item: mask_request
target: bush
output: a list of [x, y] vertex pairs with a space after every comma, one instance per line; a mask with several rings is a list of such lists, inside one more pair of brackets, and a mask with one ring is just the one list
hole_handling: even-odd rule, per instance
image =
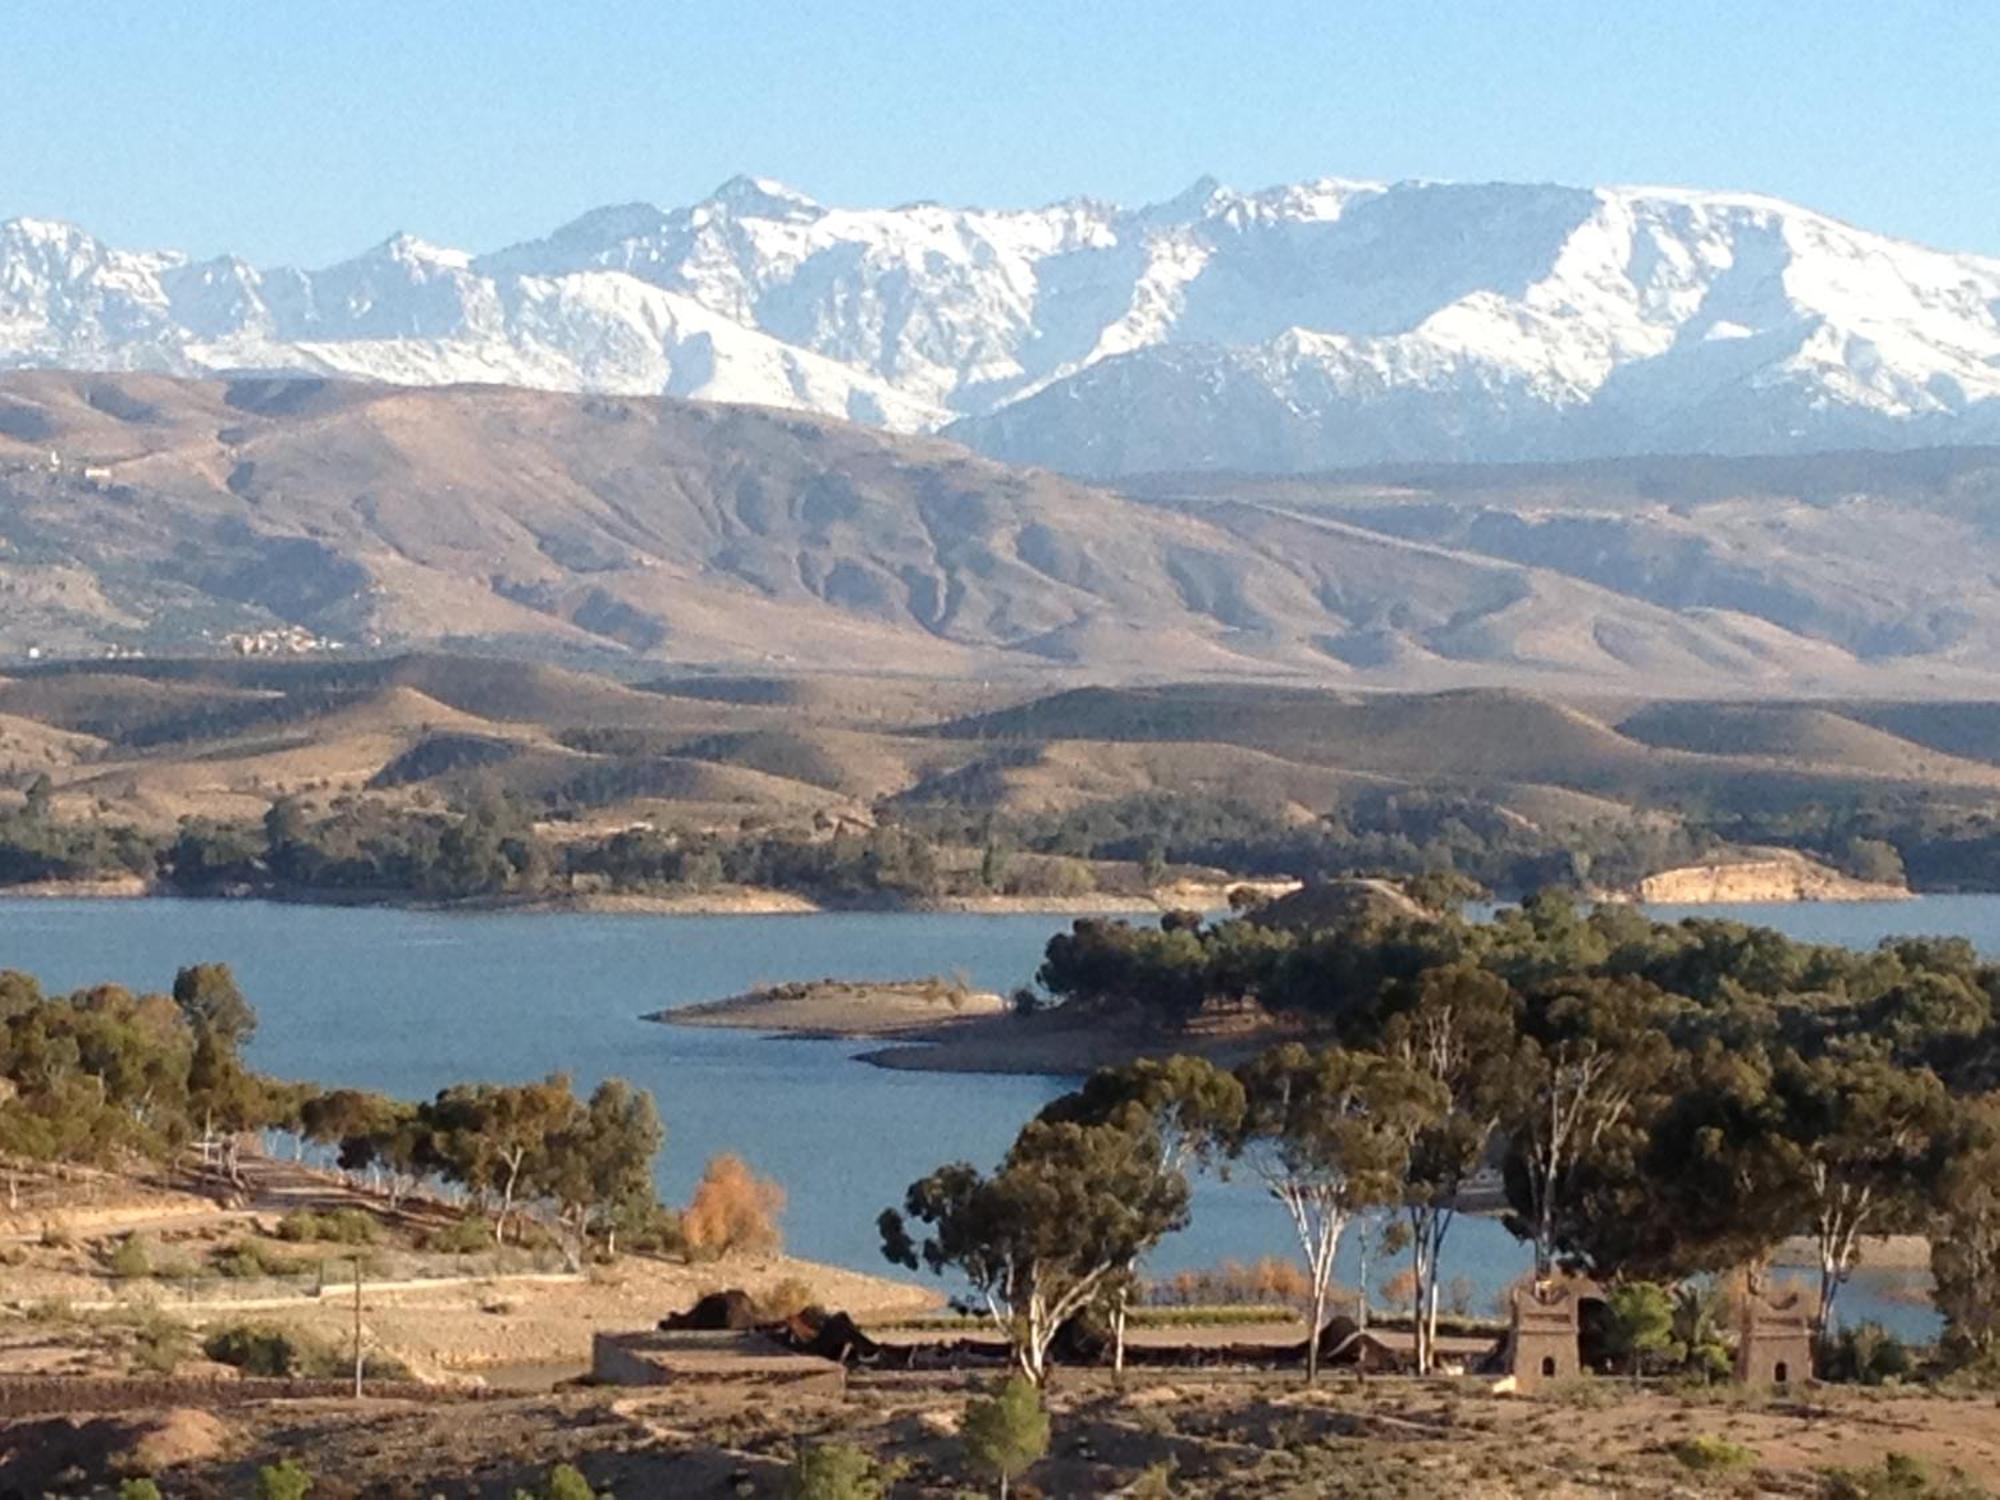
[[788, 1500], [882, 1500], [894, 1478], [893, 1472], [882, 1469], [866, 1451], [850, 1443], [824, 1442], [799, 1449], [787, 1477], [785, 1491]]
[[1822, 1375], [1826, 1380], [1874, 1386], [1904, 1380], [1913, 1372], [1914, 1362], [1906, 1346], [1877, 1322], [1867, 1321], [1841, 1331], [1829, 1350]]
[[242, 1323], [229, 1325], [215, 1330], [203, 1341], [203, 1354], [212, 1361], [239, 1369], [246, 1375], [281, 1378], [302, 1374], [303, 1351], [294, 1336], [268, 1325]]
[[145, 1243], [137, 1234], [123, 1237], [108, 1259], [107, 1268], [113, 1279], [129, 1280], [149, 1276], [152, 1270], [151, 1256]]
[[361, 1209], [343, 1208], [324, 1213], [299, 1211], [284, 1215], [277, 1227], [277, 1237], [288, 1242], [323, 1242], [350, 1245], [373, 1245], [377, 1239], [377, 1225], [374, 1217]]
[[309, 1472], [295, 1459], [286, 1459], [277, 1464], [264, 1466], [258, 1470], [254, 1487], [255, 1500], [304, 1500], [314, 1485]]
[[156, 1311], [145, 1316], [136, 1331], [132, 1365], [135, 1372], [170, 1377], [193, 1348], [192, 1335], [186, 1327], [172, 1318]]
[[[240, 1369], [246, 1376], [313, 1379], [342, 1378], [352, 1375], [352, 1351], [328, 1345], [301, 1333], [284, 1330], [268, 1324], [238, 1323], [216, 1329], [201, 1346], [208, 1359]], [[371, 1352], [364, 1357], [363, 1378], [378, 1380], [409, 1380], [409, 1367], [392, 1357]]]
[[514, 1500], [598, 1500], [596, 1493], [581, 1472], [569, 1464], [559, 1463], [551, 1467], [538, 1497], [525, 1490], [515, 1490]]
[[494, 1247], [494, 1230], [491, 1221], [483, 1216], [473, 1215], [455, 1220], [445, 1227], [427, 1232], [421, 1241], [424, 1249], [438, 1253], [459, 1254], [478, 1253]]
[[1757, 1461], [1754, 1451], [1745, 1446], [1721, 1437], [1703, 1434], [1677, 1440], [1668, 1445], [1668, 1451], [1686, 1468], [1693, 1472], [1706, 1473], [1724, 1472], [1751, 1467]]
[[1902, 1453], [1887, 1454], [1880, 1468], [1826, 1471], [1822, 1477], [1821, 1493], [1825, 1500], [1985, 1500], [1989, 1492], [1954, 1469], [1940, 1479], [1921, 1461]]
[[117, 1500], [162, 1500], [161, 1492], [152, 1478], [127, 1478], [120, 1483], [117, 1493]]
[[262, 1277], [277, 1277], [297, 1274], [300, 1268], [297, 1264], [274, 1255], [256, 1240], [247, 1239], [218, 1249], [212, 1257], [213, 1268], [223, 1277], [233, 1279], [250, 1279]]
[[734, 1252], [773, 1253], [781, 1246], [782, 1238], [776, 1222], [786, 1200], [782, 1189], [769, 1180], [758, 1178], [740, 1157], [725, 1153], [710, 1159], [680, 1225], [691, 1254], [709, 1259]]

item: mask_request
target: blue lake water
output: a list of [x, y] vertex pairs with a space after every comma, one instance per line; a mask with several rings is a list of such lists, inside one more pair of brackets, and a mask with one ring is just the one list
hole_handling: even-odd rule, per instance
[[[163, 990], [182, 963], [228, 961], [262, 1017], [251, 1059], [271, 1073], [426, 1097], [451, 1081], [524, 1079], [566, 1070], [583, 1089], [612, 1074], [654, 1091], [669, 1132], [658, 1175], [668, 1201], [683, 1201], [709, 1155], [732, 1149], [787, 1189], [786, 1241], [797, 1254], [881, 1271], [874, 1219], [914, 1178], [951, 1159], [990, 1165], [1026, 1118], [1069, 1086], [1069, 1080], [892, 1072], [853, 1061], [857, 1045], [642, 1023], [639, 1014], [783, 980], [964, 973], [975, 985], [1005, 991], [1029, 979], [1061, 917], [922, 914], [694, 917], [626, 915], [453, 914], [232, 902], [0, 901], [0, 966], [34, 973], [53, 991], [104, 981]], [[1888, 933], [1958, 933], [2000, 951], [2000, 897], [1972, 895], [1890, 903], [1708, 907], [1701, 914], [1761, 922], [1802, 938], [1869, 946]], [[1156, 1272], [1294, 1251], [1287, 1221], [1251, 1183], [1201, 1183], [1190, 1228], [1159, 1249]], [[1526, 1267], [1527, 1256], [1495, 1221], [1466, 1218], [1454, 1232], [1445, 1271], [1478, 1287], [1477, 1310]], [[1844, 1296], [1846, 1316], [1876, 1316], [1910, 1334], [1931, 1327], [1929, 1309], [1886, 1280], [1862, 1278]], [[1354, 1280], [1360, 1240], [1350, 1234], [1338, 1272]]]

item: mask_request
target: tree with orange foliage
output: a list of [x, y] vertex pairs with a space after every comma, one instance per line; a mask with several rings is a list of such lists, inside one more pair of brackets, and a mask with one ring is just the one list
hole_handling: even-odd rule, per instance
[[783, 1242], [777, 1221], [785, 1205], [785, 1193], [777, 1183], [757, 1176], [743, 1159], [729, 1152], [710, 1158], [682, 1220], [682, 1231], [690, 1251], [699, 1256], [713, 1258], [736, 1252], [769, 1254], [777, 1251]]

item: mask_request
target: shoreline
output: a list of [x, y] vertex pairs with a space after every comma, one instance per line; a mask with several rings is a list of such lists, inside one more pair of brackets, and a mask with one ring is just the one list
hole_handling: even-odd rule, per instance
[[547, 892], [433, 901], [413, 894], [377, 891], [250, 889], [198, 893], [168, 890], [135, 876], [113, 881], [45, 881], [0, 887], [0, 899], [97, 901], [262, 902], [276, 905], [379, 909], [443, 914], [618, 915], [1049, 915], [1066, 916], [1155, 915], [1189, 907], [1216, 910], [1226, 906], [1229, 892], [1246, 886], [1259, 890], [1296, 888], [1288, 884], [1257, 881], [1163, 887], [1153, 894], [1097, 893], [1081, 896], [952, 896], [898, 900], [828, 902], [774, 887], [730, 887], [698, 892]]
[[[1246, 887], [1280, 894], [1299, 888], [1292, 883], [1253, 881], [1163, 887], [1149, 895], [1104, 892], [1081, 896], [966, 895], [900, 900], [830, 902], [772, 887], [738, 887], [702, 892], [558, 892], [432, 901], [408, 893], [327, 890], [293, 891], [270, 889], [199, 893], [165, 890], [140, 876], [108, 881], [40, 881], [0, 887], [0, 901], [102, 901], [263, 902], [276, 905], [378, 909], [443, 914], [746, 916], [805, 915], [981, 915], [1150, 916], [1183, 909], [1218, 911], [1227, 906], [1228, 892]], [[1631, 892], [1587, 891], [1578, 898], [1589, 903], [1702, 908], [1906, 903], [1931, 898], [2000, 895], [2000, 891], [1945, 889], [1930, 891], [1871, 885], [1842, 895], [1824, 892], [1690, 899], [1642, 898]]]
[[1070, 1077], [1167, 1051], [1204, 1055], [1218, 1062], [1237, 1062], [1291, 1030], [1275, 1023], [1214, 1033], [1168, 1033], [1155, 1026], [1065, 1012], [1062, 1007], [1017, 1016], [1002, 996], [941, 980], [844, 981], [832, 978], [776, 985], [725, 998], [647, 1013], [639, 1018], [653, 1024], [742, 1030], [766, 1037], [876, 1042], [853, 1060], [889, 1070], [974, 1074]]

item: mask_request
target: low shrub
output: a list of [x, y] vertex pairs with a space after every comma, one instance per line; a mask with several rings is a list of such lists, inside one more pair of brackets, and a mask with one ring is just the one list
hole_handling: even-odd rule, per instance
[[298, 1211], [285, 1215], [277, 1225], [277, 1237], [288, 1242], [320, 1242], [350, 1245], [374, 1245], [378, 1237], [378, 1226], [373, 1216], [360, 1209], [342, 1208], [326, 1212]]
[[867, 1451], [850, 1443], [830, 1441], [800, 1447], [787, 1474], [784, 1493], [791, 1500], [882, 1500], [897, 1477], [896, 1472], [879, 1465]]
[[128, 1280], [146, 1277], [152, 1273], [152, 1258], [147, 1245], [139, 1235], [131, 1234], [121, 1239], [108, 1258], [106, 1264], [108, 1273], [115, 1279]]
[[480, 1215], [470, 1215], [453, 1221], [443, 1227], [426, 1232], [421, 1241], [423, 1249], [440, 1254], [473, 1254], [495, 1248], [494, 1229], [490, 1220]]
[[278, 1277], [298, 1274], [301, 1268], [298, 1264], [274, 1254], [258, 1241], [247, 1239], [219, 1248], [211, 1257], [212, 1268], [221, 1276], [232, 1279], [249, 1279], [263, 1277]]
[[256, 1476], [253, 1492], [256, 1500], [304, 1500], [313, 1488], [312, 1475], [297, 1460], [288, 1458], [277, 1464], [261, 1467]]
[[1668, 1451], [1683, 1467], [1698, 1473], [1726, 1472], [1751, 1467], [1757, 1461], [1754, 1451], [1743, 1445], [1718, 1436], [1699, 1434], [1668, 1443]]
[[136, 1329], [131, 1363], [135, 1373], [164, 1376], [171, 1376], [193, 1349], [192, 1335], [186, 1326], [157, 1310], [146, 1315]]
[[1825, 1380], [1874, 1386], [1900, 1381], [1909, 1377], [1914, 1369], [1914, 1361], [1907, 1347], [1878, 1322], [1866, 1321], [1841, 1331], [1828, 1352], [1821, 1374]]
[[1822, 1472], [1820, 1492], [1824, 1500], [1987, 1500], [1990, 1493], [1954, 1468], [1941, 1477], [1920, 1460], [1903, 1453], [1888, 1453], [1880, 1467], [1863, 1469], [1835, 1469]]
[[[215, 1329], [203, 1343], [203, 1352], [209, 1359], [241, 1370], [245, 1375], [278, 1378], [321, 1379], [350, 1376], [353, 1368], [351, 1351], [329, 1345], [304, 1334], [263, 1323], [238, 1323]], [[407, 1366], [390, 1356], [368, 1352], [363, 1361], [363, 1378], [378, 1380], [405, 1380], [411, 1377]]]
[[539, 1493], [516, 1489], [513, 1500], [598, 1500], [598, 1496], [582, 1473], [570, 1464], [558, 1463], [551, 1468]]

